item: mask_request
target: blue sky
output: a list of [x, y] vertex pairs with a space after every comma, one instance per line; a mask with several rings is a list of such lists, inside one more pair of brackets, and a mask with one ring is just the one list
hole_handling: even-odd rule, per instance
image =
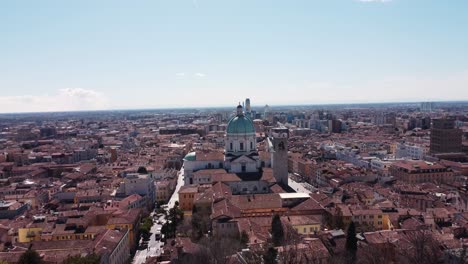
[[336, 103], [440, 100], [468, 100], [468, 1], [464, 0], [305, 0], [301, 1], [209, 0], [85, 1], [28, 1], [6, 0], [0, 3], [0, 112], [176, 107], [183, 106], [221, 106], [234, 105], [243, 98], [250, 97], [253, 105]]

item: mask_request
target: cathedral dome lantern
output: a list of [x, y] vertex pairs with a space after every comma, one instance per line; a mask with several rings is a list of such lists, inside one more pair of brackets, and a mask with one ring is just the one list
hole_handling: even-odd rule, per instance
[[243, 109], [242, 105], [238, 104], [237, 109], [236, 116], [232, 117], [228, 122], [226, 131], [228, 137], [231, 136], [238, 136], [255, 135], [255, 128], [253, 122], [248, 116], [244, 115]]
[[237, 116], [242, 115], [243, 115], [243, 108], [240, 104], [239, 102], [239, 105], [237, 107]]

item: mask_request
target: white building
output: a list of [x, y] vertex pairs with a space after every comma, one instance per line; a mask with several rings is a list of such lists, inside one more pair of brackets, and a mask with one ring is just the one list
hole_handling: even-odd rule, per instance
[[154, 181], [149, 174], [144, 174], [133, 173], [127, 174], [124, 179], [123, 186], [123, 191], [127, 197], [133, 194], [138, 194], [146, 197], [149, 203], [147, 204], [153, 204], [156, 200], [155, 186]]
[[426, 156], [428, 152], [428, 149], [423, 146], [413, 144], [405, 143], [398, 143], [395, 152], [395, 158], [408, 158], [422, 160], [424, 159], [424, 156]]

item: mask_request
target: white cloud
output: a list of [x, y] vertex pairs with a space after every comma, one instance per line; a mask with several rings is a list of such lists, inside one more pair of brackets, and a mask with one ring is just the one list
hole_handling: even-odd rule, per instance
[[202, 73], [195, 73], [194, 76], [197, 77], [198, 77], [202, 78], [206, 76], [206, 74]]
[[103, 94], [93, 90], [78, 88], [67, 88], [58, 90], [56, 94], [50, 95], [35, 95], [13, 96], [0, 96], [0, 113], [13, 112], [40, 112], [63, 111], [97, 110], [108, 109], [109, 107], [109, 99]]
[[185, 75], [185, 73], [184, 72], [183, 72], [176, 73], [176, 76], [179, 77], [184, 77]]

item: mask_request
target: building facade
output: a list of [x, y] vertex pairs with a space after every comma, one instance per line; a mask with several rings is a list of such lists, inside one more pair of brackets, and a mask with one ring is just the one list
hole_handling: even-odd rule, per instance
[[430, 150], [431, 154], [446, 153], [457, 153], [462, 152], [462, 131], [455, 127], [455, 120], [452, 118], [442, 118], [440, 119], [432, 119], [432, 125], [430, 139]]

